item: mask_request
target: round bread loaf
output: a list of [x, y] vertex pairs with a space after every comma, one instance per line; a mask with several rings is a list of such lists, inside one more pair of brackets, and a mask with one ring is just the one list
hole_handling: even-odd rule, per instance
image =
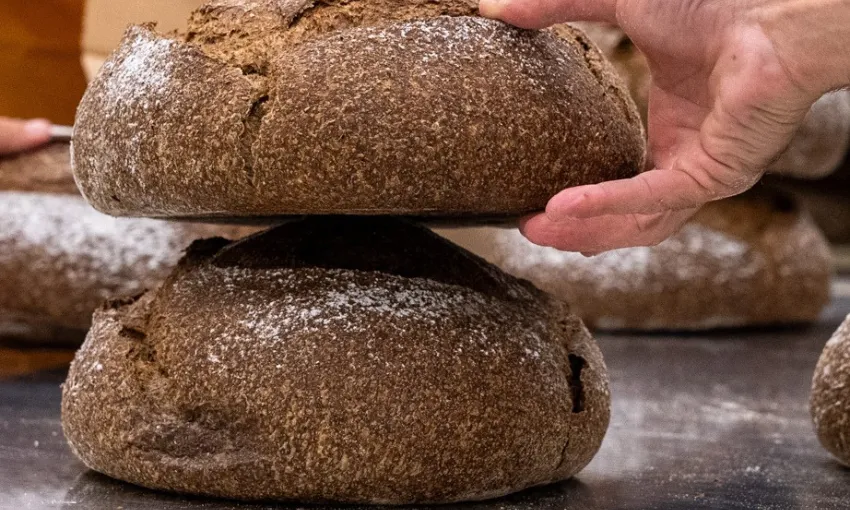
[[75, 131], [74, 171], [84, 195], [98, 210], [115, 215], [238, 219], [300, 214], [394, 214], [420, 216], [509, 216], [543, 209], [549, 198], [565, 187], [633, 176], [642, 166], [644, 147], [642, 126], [634, 106], [609, 64], [578, 30], [559, 37], [550, 31], [526, 31], [476, 16], [472, 0], [358, 0], [315, 3], [307, 0], [216, 0], [193, 14], [188, 33], [183, 37], [158, 35], [148, 26], [134, 26], [88, 90], [80, 106]]
[[588, 463], [600, 445], [609, 420], [609, 393], [603, 357], [585, 327], [560, 302], [422, 228], [393, 218], [308, 217], [230, 244], [223, 240], [198, 241], [162, 286], [137, 300], [117, 302], [100, 310], [63, 387], [62, 417], [65, 434], [76, 455], [94, 471], [150, 488], [247, 500], [283, 500], [397, 504], [485, 499], [570, 477]]
[[816, 432], [821, 444], [843, 464], [850, 466], [850, 315], [827, 343], [818, 361], [813, 378], [810, 405], [811, 414]]
[[816, 320], [829, 298], [831, 263], [829, 246], [812, 221], [785, 196], [751, 191], [746, 195], [709, 204], [677, 233], [657, 246], [622, 249], [587, 258], [581, 255], [532, 244], [516, 230], [484, 228], [439, 231], [443, 235], [489, 260], [511, 274], [529, 280], [542, 289], [571, 304], [572, 310], [592, 328], [610, 330], [686, 330], [809, 322]]
[[138, 294], [162, 281], [179, 259], [183, 250], [195, 239], [229, 233], [238, 234], [234, 228], [226, 229], [193, 224], [168, 223], [156, 220], [112, 218], [95, 211], [79, 196], [0, 191], [0, 332], [0, 337], [51, 343], [79, 343], [91, 322], [92, 314], [106, 299]]
[[97, 212], [87, 205], [77, 191], [70, 168], [70, 152], [68, 143], [56, 143], [32, 152], [0, 159], [0, 300], [0, 339], [35, 343], [80, 345], [91, 320], [91, 314], [105, 299], [137, 294], [159, 283], [176, 263], [184, 249], [195, 239], [215, 236], [242, 237], [252, 230], [241, 228], [168, 223], [163, 221], [115, 219]]
[[[830, 174], [836, 170], [850, 149], [850, 91], [842, 90], [826, 94], [813, 105], [796, 134], [784, 152], [769, 168], [768, 172], [802, 179], [818, 179]], [[606, 23], [578, 22], [571, 25], [585, 32], [611, 63], [625, 82], [645, 124], [648, 110], [651, 75], [647, 60], [626, 34], [618, 27]], [[569, 30], [568, 25], [557, 25], [554, 30]]]

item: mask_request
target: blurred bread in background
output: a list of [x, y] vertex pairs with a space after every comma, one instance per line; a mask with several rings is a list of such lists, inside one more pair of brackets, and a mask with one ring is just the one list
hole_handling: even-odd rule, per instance
[[[773, 186], [792, 194], [810, 213], [830, 241], [835, 244], [850, 244], [850, 159], [841, 164], [835, 173], [823, 179], [813, 181], [792, 179], [782, 176], [769, 176], [764, 180]], [[850, 271], [850, 257], [841, 263], [841, 269]]]
[[645, 331], [697, 331], [713, 329], [796, 324], [816, 321], [828, 301], [832, 271], [829, 246], [806, 212], [785, 194], [760, 186], [742, 195], [710, 203], [701, 210], [677, 233], [657, 246], [626, 248], [587, 258], [582, 255], [534, 245], [514, 229], [484, 228], [442, 229], [439, 234], [477, 254], [514, 276], [528, 280], [541, 289], [570, 304], [572, 309], [591, 329]]
[[142, 218], [114, 218], [97, 212], [87, 204], [76, 188], [71, 171], [70, 148], [67, 143], [55, 143], [37, 150], [10, 156], [0, 156], [0, 302], [0, 343], [10, 340], [21, 345], [79, 345], [90, 323], [93, 311], [105, 300], [137, 294], [156, 286], [166, 277], [181, 256], [184, 249], [196, 239], [220, 236], [237, 239], [254, 232], [256, 228], [169, 222]]
[[70, 150], [68, 143], [56, 142], [34, 150], [12, 155], [0, 156], [0, 190], [5, 191], [39, 192], [44, 193], [80, 195], [71, 171]]

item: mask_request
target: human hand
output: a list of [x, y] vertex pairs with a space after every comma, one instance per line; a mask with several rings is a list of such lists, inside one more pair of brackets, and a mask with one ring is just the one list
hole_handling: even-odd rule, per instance
[[[806, 52], [800, 51], [801, 46], [824, 47], [816, 38], [806, 41], [799, 31], [820, 33], [812, 26], [825, 22], [818, 9], [830, 8], [840, 24], [850, 19], [850, 7], [831, 5], [834, 0], [744, 0], [740, 2], [702, 0], [481, 0], [480, 13], [526, 28], [537, 28], [569, 20], [605, 21], [618, 24], [647, 57], [652, 74], [648, 122], [649, 146], [655, 168], [634, 178], [566, 189], [550, 200], [545, 213], [524, 220], [521, 229], [532, 242], [565, 250], [595, 253], [626, 246], [657, 244], [673, 233], [704, 203], [743, 192], [758, 180], [769, 163], [784, 149], [815, 99], [845, 78], [835, 75], [843, 67], [832, 64], [820, 73]], [[835, 31], [821, 30], [833, 38]], [[811, 54], [829, 61], [830, 56]]]
[[50, 131], [51, 125], [48, 121], [39, 119], [29, 121], [0, 117], [0, 155], [11, 154], [28, 150], [37, 147], [46, 143], [50, 140]]

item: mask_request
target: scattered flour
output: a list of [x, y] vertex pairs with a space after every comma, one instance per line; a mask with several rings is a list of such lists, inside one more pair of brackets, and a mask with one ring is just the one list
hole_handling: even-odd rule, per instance
[[[160, 107], [169, 100], [170, 92], [169, 83], [172, 77], [174, 65], [172, 54], [176, 42], [134, 27], [135, 36], [128, 38], [128, 43], [121, 49], [121, 57], [109, 59], [100, 72], [110, 77], [101, 81], [106, 89], [102, 95], [101, 116], [105, 118], [113, 117], [122, 118], [121, 113], [138, 108], [149, 110]], [[123, 145], [123, 165], [130, 174], [137, 173], [136, 163], [141, 161], [144, 151], [152, 149], [143, 147], [143, 129], [151, 130], [156, 126], [140, 126], [132, 125], [128, 127], [136, 128], [135, 135]]]
[[105, 63], [101, 72], [110, 74], [110, 79], [105, 81], [107, 88], [108, 100], [112, 102], [122, 102], [133, 98], [138, 101], [160, 98], [166, 89], [171, 78], [173, 64], [169, 56], [173, 49], [175, 42], [166, 38], [146, 36], [133, 38], [125, 49], [125, 58], [116, 61], [110, 60]]
[[[509, 352], [520, 363], [535, 362], [541, 358], [553, 356], [547, 323], [542, 317], [548, 311], [540, 309], [541, 317], [528, 315], [526, 306], [511, 306], [496, 298], [468, 289], [421, 278], [404, 278], [386, 274], [340, 269], [279, 268], [263, 270], [205, 265], [162, 291], [169, 295], [169, 309], [183, 309], [191, 306], [197, 314], [213, 313], [197, 302], [197, 296], [215, 288], [216, 301], [231, 303], [226, 312], [228, 317], [212, 328], [202, 324], [203, 331], [187, 332], [188, 337], [205, 337], [206, 359], [212, 363], [235, 359], [249, 359], [253, 350], [279, 350], [289, 356], [302, 356], [305, 362], [322, 361], [313, 355], [328, 338], [358, 344], [354, 351], [379, 356], [373, 346], [409, 337], [415, 331], [440, 329], [447, 320], [453, 321], [458, 333], [452, 340], [433, 338], [434, 342], [451, 341], [454, 354], [462, 357], [473, 353], [484, 358]], [[396, 347], [399, 352], [415, 347], [401, 342]], [[290, 342], [299, 342], [299, 350], [287, 346]]]

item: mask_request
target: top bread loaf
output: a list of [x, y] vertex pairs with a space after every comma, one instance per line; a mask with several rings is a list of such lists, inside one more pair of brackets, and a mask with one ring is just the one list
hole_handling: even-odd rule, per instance
[[213, 0], [192, 14], [186, 35], [160, 35], [150, 26], [133, 26], [87, 92], [79, 108], [75, 131], [74, 172], [83, 193], [98, 210], [115, 215], [255, 221], [293, 214], [396, 214], [431, 217], [512, 216], [542, 209], [551, 196], [566, 187], [632, 176], [643, 167], [644, 139], [638, 112], [624, 87], [594, 45], [580, 31], [525, 31], [477, 16], [475, 4], [464, 0], [332, 0], [317, 4], [304, 0]]

